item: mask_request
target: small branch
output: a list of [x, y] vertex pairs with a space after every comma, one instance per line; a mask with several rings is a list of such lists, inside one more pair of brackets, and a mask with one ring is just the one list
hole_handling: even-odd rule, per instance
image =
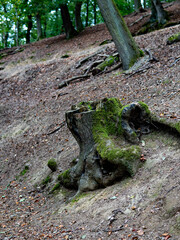
[[123, 229], [123, 225], [121, 226], [117, 229], [112, 230], [114, 229], [108, 229], [110, 230], [106, 229], [103, 229], [104, 232], [115, 232], [119, 231]]
[[171, 67], [177, 63], [179, 60], [180, 62], [180, 57], [176, 59], [170, 66]]
[[88, 78], [91, 76], [86, 74], [84, 75], [75, 76], [66, 80], [62, 81], [62, 82], [58, 87], [58, 89], [60, 89], [67, 86], [69, 83], [74, 81], [78, 79], [80, 80], [83, 79]]
[[53, 134], [59, 130], [64, 126], [66, 122], [64, 121], [60, 124], [61, 125], [52, 131], [46, 134], [49, 135]]

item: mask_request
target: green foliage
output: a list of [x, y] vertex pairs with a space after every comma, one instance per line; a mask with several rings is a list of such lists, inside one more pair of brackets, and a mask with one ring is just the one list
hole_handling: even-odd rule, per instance
[[47, 165], [53, 172], [57, 170], [57, 164], [55, 160], [55, 158], [54, 160], [53, 158], [49, 160]]

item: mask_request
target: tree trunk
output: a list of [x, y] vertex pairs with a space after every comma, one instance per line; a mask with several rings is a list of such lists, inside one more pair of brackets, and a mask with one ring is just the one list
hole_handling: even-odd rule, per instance
[[112, 37], [117, 49], [120, 56], [122, 63], [124, 71], [125, 70], [129, 69], [136, 61], [139, 57], [140, 56], [140, 52], [128, 28], [118, 10], [116, 4], [115, 6], [114, 0], [97, 0], [100, 9], [108, 29]]
[[60, 4], [61, 14], [63, 22], [63, 25], [65, 29], [66, 34], [66, 38], [68, 39], [76, 35], [77, 33], [72, 24], [72, 22], [70, 18], [69, 10], [68, 9], [67, 4]]
[[86, 3], [86, 28], [88, 26], [89, 14], [89, 0], [87, 0]]
[[94, 25], [96, 25], [97, 21], [97, 13], [96, 9], [97, 7], [97, 0], [94, 0], [93, 8], [94, 10]]
[[16, 32], [15, 38], [15, 42], [16, 46], [19, 46], [19, 22], [17, 10], [16, 8], [16, 20], [15, 24], [16, 28], [15, 32]]
[[81, 11], [82, 1], [78, 2], [77, 2], [75, 6], [75, 20], [76, 30], [79, 32], [83, 30], [83, 25], [81, 19]]
[[4, 29], [3, 34], [3, 39], [4, 47], [7, 48], [8, 46], [9, 31], [10, 30], [9, 23], [7, 15], [7, 8], [6, 4], [2, 4], [4, 10], [5, 16], [5, 23], [6, 23], [3, 29]]
[[167, 12], [164, 10], [160, 0], [151, 0], [151, 21], [153, 22], [157, 21], [160, 24], [165, 24], [168, 16], [167, 17]]
[[26, 40], [26, 44], [30, 43], [31, 34], [31, 30], [33, 25], [32, 20], [32, 15], [28, 15], [27, 17], [28, 17], [27, 25]]
[[135, 7], [135, 11], [138, 12], [140, 8], [141, 9], [142, 8], [141, 1], [139, 0], [134, 0]]
[[41, 17], [39, 13], [37, 13], [36, 16], [37, 31], [37, 40], [40, 40], [42, 37], [42, 32], [41, 21]]

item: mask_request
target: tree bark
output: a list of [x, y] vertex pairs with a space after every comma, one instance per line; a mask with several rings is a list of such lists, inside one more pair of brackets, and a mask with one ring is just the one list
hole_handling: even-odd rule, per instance
[[66, 34], [66, 38], [68, 39], [75, 36], [77, 33], [72, 24], [72, 22], [70, 18], [69, 10], [68, 9], [67, 4], [60, 4], [61, 14], [63, 22], [63, 25], [65, 29]]
[[96, 12], [97, 4], [97, 0], [94, 0], [93, 8], [94, 12], [94, 22], [95, 26], [97, 22], [97, 10]]
[[142, 8], [141, 1], [139, 0], [134, 0], [135, 7], [135, 11], [138, 12], [140, 8], [141, 9]]
[[36, 16], [37, 31], [37, 40], [40, 40], [42, 37], [42, 32], [41, 21], [41, 17], [39, 13], [37, 13]]
[[79, 32], [83, 30], [83, 25], [81, 19], [81, 11], [82, 1], [78, 2], [77, 2], [75, 6], [75, 20], [76, 30]]
[[87, 0], [86, 3], [86, 28], [88, 26], [89, 14], [89, 0]]
[[27, 25], [26, 40], [26, 44], [30, 43], [31, 34], [31, 30], [33, 25], [32, 20], [32, 15], [28, 15], [27, 17], [28, 17]]
[[130, 68], [140, 56], [140, 53], [138, 48], [129, 30], [115, 4], [114, 0], [97, 0], [100, 9], [108, 29], [112, 37], [117, 49], [121, 59], [124, 71]]
[[167, 20], [167, 12], [164, 10], [160, 0], [151, 0], [151, 20], [152, 22], [156, 21], [160, 24], [165, 24]]

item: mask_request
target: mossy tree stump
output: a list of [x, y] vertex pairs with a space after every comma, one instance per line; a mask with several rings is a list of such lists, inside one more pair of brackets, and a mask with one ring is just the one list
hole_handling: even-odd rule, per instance
[[153, 128], [157, 129], [164, 128], [180, 135], [180, 123], [173, 124], [169, 124], [155, 117], [149, 110], [147, 105], [142, 102], [138, 102], [123, 106], [117, 98], [110, 98], [95, 102], [83, 102], [77, 105], [73, 106], [71, 110], [66, 113], [66, 121], [68, 127], [78, 143], [80, 150], [78, 161], [73, 167], [60, 174], [58, 178], [61, 184], [68, 188], [74, 188], [78, 190], [77, 194], [88, 190], [92, 190], [110, 185], [115, 181], [127, 175], [132, 176], [136, 173], [141, 164], [140, 158], [141, 156], [141, 150], [139, 145], [140, 139], [142, 134], [148, 134]]
[[[140, 161], [141, 151], [138, 145], [140, 134], [146, 131], [146, 134], [149, 130], [150, 124], [150, 113], [147, 106], [142, 103], [133, 103], [123, 107], [119, 100], [115, 98], [111, 98], [109, 99], [103, 99], [102, 101], [82, 103], [72, 107], [72, 109], [66, 113], [66, 119], [67, 125], [73, 135], [78, 143], [80, 150], [78, 161], [73, 167], [60, 174], [58, 178], [61, 184], [65, 186], [65, 187], [78, 189], [78, 193], [89, 190], [92, 190], [110, 185], [116, 180], [128, 175], [133, 176], [140, 165]], [[114, 137], [118, 137], [121, 139], [127, 139], [129, 144], [120, 147], [114, 142]]]

